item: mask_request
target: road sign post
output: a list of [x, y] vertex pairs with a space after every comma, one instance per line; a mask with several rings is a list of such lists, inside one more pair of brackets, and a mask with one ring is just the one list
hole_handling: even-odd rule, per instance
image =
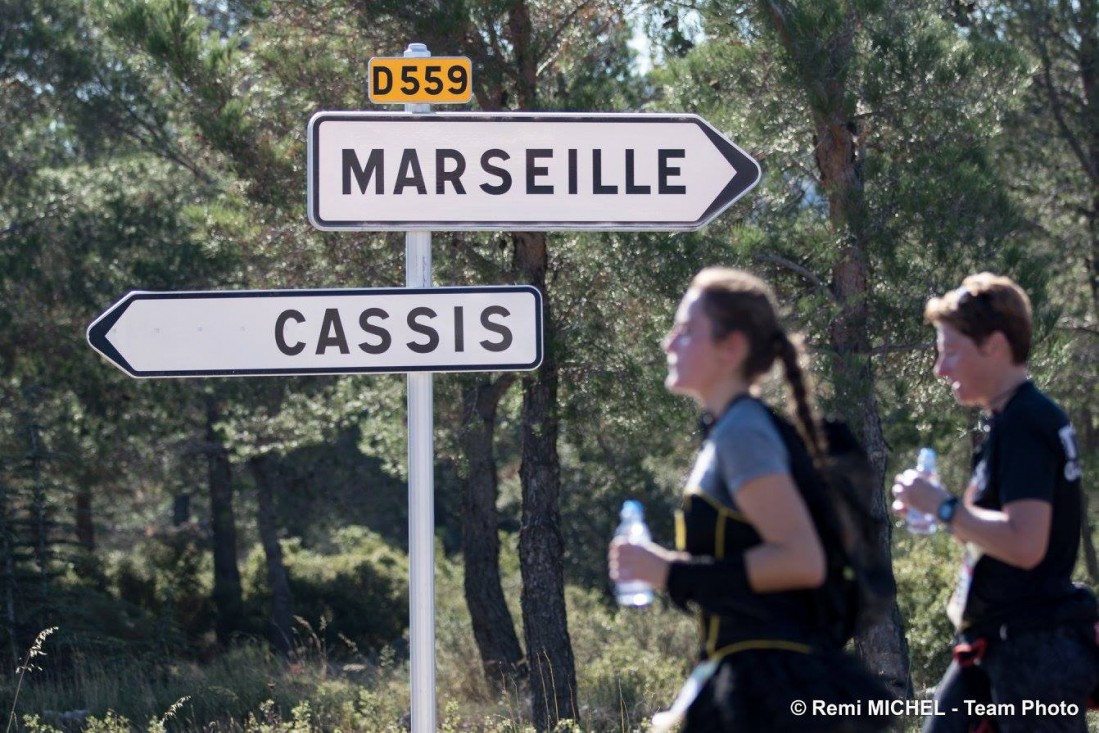
[[[409, 543], [410, 582], [409, 607], [411, 713], [411, 733], [432, 733], [436, 730], [434, 554], [434, 503], [433, 378], [431, 373], [411, 373], [407, 374]], [[431, 231], [407, 231], [406, 236], [406, 288], [432, 288]], [[411, 42], [404, 52], [404, 58], [419, 59], [431, 56], [425, 44]], [[431, 114], [430, 104], [405, 104], [405, 112], [425, 117]]]

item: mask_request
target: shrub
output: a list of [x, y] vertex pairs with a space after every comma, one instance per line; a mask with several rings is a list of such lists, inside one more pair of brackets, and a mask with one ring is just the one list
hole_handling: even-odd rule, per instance
[[898, 588], [898, 603], [905, 622], [910, 659], [910, 671], [915, 690], [919, 693], [935, 686], [951, 660], [951, 646], [953, 627], [946, 615], [946, 607], [954, 588], [960, 561], [960, 548], [950, 535], [941, 532], [929, 538], [911, 536], [903, 532], [897, 532], [894, 541], [894, 571]]
[[[302, 546], [299, 539], [282, 540], [284, 560], [288, 573], [295, 615], [308, 625], [298, 625], [299, 644], [319, 643], [327, 651], [357, 647], [363, 650], [376, 650], [400, 642], [407, 626], [408, 596], [408, 561], [405, 555], [388, 544], [376, 533], [361, 527], [352, 526], [337, 530], [334, 536], [336, 554], [322, 554]], [[254, 629], [258, 636], [266, 637], [270, 600], [264, 553], [257, 545], [249, 554], [242, 567], [242, 581], [246, 614], [254, 620]]]
[[610, 603], [608, 593], [569, 587], [567, 594], [571, 635], [575, 651], [579, 691], [582, 704], [581, 721], [592, 730], [627, 731], [647, 728], [647, 720], [657, 711], [668, 707], [685, 681], [697, 653], [697, 623], [693, 617], [669, 606], [659, 597], [651, 606], [639, 609], [617, 607]]
[[105, 574], [110, 585], [119, 599], [156, 617], [160, 644], [186, 644], [194, 651], [203, 647], [208, 632], [213, 628], [215, 612], [212, 600], [212, 558], [206, 547], [206, 540], [197, 525], [189, 523], [184, 525], [161, 528], [145, 536], [123, 552], [116, 551], [107, 555]]

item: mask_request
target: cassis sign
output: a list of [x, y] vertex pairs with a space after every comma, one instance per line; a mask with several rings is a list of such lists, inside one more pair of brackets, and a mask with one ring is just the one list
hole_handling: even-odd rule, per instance
[[508, 371], [536, 369], [542, 360], [542, 305], [540, 291], [528, 286], [266, 291], [130, 292], [88, 326], [89, 345], [132, 377], [245, 376], [406, 372]]

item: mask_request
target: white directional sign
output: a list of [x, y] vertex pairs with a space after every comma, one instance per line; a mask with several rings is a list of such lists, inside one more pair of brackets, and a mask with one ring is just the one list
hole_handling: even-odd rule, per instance
[[759, 164], [699, 116], [682, 114], [435, 113], [318, 112], [309, 121], [307, 141], [308, 215], [313, 226], [325, 230], [694, 230], [709, 222], [755, 185], [760, 177]]
[[526, 286], [378, 289], [196, 292], [130, 292], [88, 326], [87, 338], [91, 346], [132, 377], [241, 376], [431, 371], [435, 372], [528, 370], [537, 368], [542, 359], [542, 301], [538, 289]]

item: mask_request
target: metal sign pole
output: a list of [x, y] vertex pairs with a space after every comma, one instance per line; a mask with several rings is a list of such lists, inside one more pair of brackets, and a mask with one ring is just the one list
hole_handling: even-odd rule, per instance
[[[434, 546], [433, 466], [434, 462], [433, 427], [433, 376], [431, 372], [408, 372], [407, 381], [408, 480], [410, 591], [411, 733], [433, 733], [436, 729], [435, 661]], [[431, 231], [407, 231], [406, 236], [406, 286], [410, 288], [431, 288], [432, 282]], [[424, 43], [410, 43], [402, 55], [407, 58], [423, 58], [431, 55]], [[405, 112], [431, 113], [431, 104], [405, 104]]]

